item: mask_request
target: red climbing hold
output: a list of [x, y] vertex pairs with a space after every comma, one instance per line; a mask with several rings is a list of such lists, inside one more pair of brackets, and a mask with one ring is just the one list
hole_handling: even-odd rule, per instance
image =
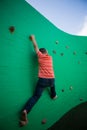
[[13, 33], [15, 29], [15, 27], [14, 26], [10, 26], [9, 29], [10, 32]]

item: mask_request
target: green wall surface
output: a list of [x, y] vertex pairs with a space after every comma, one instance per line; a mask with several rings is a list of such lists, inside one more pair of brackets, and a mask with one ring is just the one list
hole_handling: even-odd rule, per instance
[[[1, 0], [0, 3], [0, 130], [17, 130], [21, 129], [28, 130], [45, 130], [51, 126], [63, 116], [63, 115], [76, 106], [84, 102], [87, 102], [87, 37], [76, 36], [70, 35], [64, 32], [57, 28], [44, 17], [39, 13], [32, 7], [23, 0]], [[37, 58], [35, 53], [31, 42], [29, 39], [30, 34], [34, 34], [36, 38], [39, 47], [45, 47], [48, 51], [51, 56], [52, 54], [53, 60], [54, 69], [56, 80], [56, 90], [58, 97], [55, 101], [50, 98], [49, 93], [47, 88], [44, 92], [42, 96], [29, 114], [28, 116], [29, 122], [27, 126], [20, 128], [18, 123], [19, 119], [20, 112], [23, 107], [27, 101], [33, 94], [37, 80], [38, 71], [38, 67]], [[41, 123], [43, 119], [46, 119], [46, 123], [44, 124]]]

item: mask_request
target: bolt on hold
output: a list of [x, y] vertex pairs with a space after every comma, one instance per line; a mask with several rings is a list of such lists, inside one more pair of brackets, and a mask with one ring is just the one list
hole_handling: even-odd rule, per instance
[[47, 119], [43, 119], [41, 123], [44, 124], [46, 124], [47, 121], [45, 120]]
[[81, 64], [80, 60], [79, 62], [78, 60], [78, 64]]
[[74, 89], [72, 88], [74, 87], [70, 86], [70, 90]]
[[87, 55], [87, 52], [84, 53]]
[[83, 101], [83, 98], [80, 98], [80, 101]]
[[75, 52], [74, 50], [73, 55], [76, 55], [76, 51]]
[[15, 29], [15, 27], [14, 26], [10, 26], [9, 29], [10, 32], [13, 33]]
[[65, 54], [63, 53], [59, 54], [62, 56]]
[[62, 89], [62, 92], [64, 92], [64, 89]]
[[60, 41], [56, 41], [56, 44], [60, 43], [58, 42]]
[[67, 50], [69, 47], [70, 46], [66, 46]]
[[53, 50], [53, 53], [56, 54], [56, 52], [57, 51]]

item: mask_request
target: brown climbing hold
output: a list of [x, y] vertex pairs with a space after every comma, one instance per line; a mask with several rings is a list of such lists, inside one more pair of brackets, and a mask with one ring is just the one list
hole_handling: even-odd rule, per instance
[[69, 47], [70, 46], [66, 46], [67, 50]]
[[56, 52], [57, 51], [53, 50], [53, 53], [56, 54]]
[[79, 62], [78, 60], [78, 64], [81, 64], [80, 60]]
[[44, 124], [47, 122], [46, 119], [43, 119], [41, 123]]
[[15, 29], [15, 27], [14, 26], [10, 26], [9, 29], [10, 32], [13, 33]]
[[65, 54], [63, 53], [59, 54], [62, 56]]
[[29, 40], [32, 40], [32, 36], [29, 36]]
[[74, 50], [73, 55], [76, 55], [76, 51], [75, 52]]
[[83, 101], [83, 98], [80, 98], [80, 101]]

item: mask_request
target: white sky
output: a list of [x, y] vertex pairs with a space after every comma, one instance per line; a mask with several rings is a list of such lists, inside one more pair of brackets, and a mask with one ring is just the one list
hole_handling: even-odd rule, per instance
[[87, 0], [25, 0], [31, 5], [38, 11], [43, 15], [50, 21], [58, 28], [64, 31], [65, 32], [76, 35], [82, 35], [87, 36]]

